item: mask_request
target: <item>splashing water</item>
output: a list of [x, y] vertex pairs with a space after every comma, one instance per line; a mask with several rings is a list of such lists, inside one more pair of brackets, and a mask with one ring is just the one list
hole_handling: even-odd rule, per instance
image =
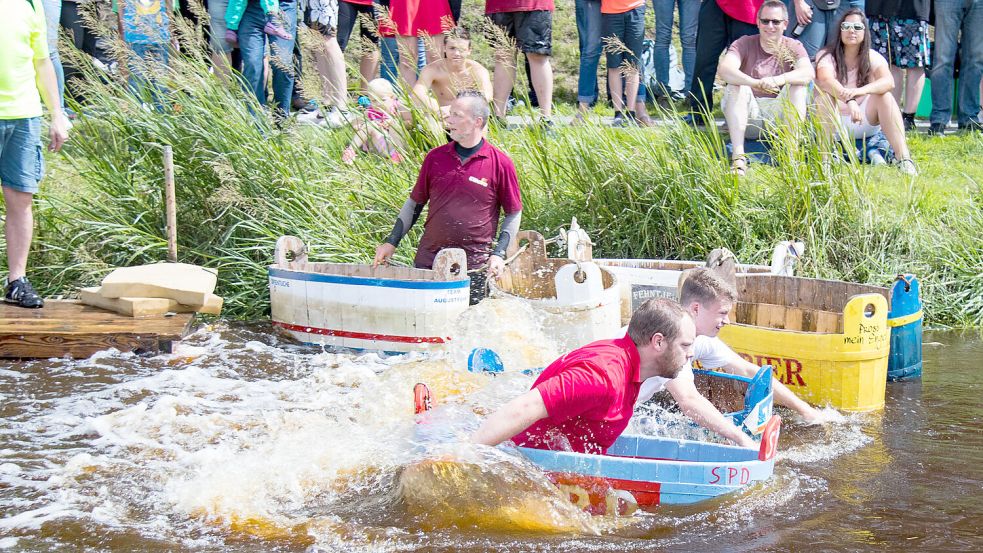
[[[131, 549], [261, 549], [301, 550], [312, 545], [328, 550], [413, 548], [437, 540], [455, 547], [470, 543], [469, 532], [511, 544], [517, 532], [539, 541], [551, 535], [678, 539], [679, 528], [696, 525], [711, 534], [719, 524], [732, 529], [802, 493], [824, 485], [784, 467], [760, 487], [701, 507], [673, 508], [626, 517], [591, 517], [574, 506], [532, 464], [504, 450], [462, 444], [482, 417], [529, 387], [533, 379], [519, 370], [547, 365], [559, 353], [538, 329], [534, 313], [521, 303], [500, 300], [484, 302], [464, 318], [453, 349], [442, 355], [339, 354], [281, 343], [264, 329], [218, 326], [198, 332], [171, 354], [145, 358], [107, 351], [87, 359], [23, 363], [3, 372], [0, 465], [0, 548], [46, 548], [53, 544]], [[816, 446], [798, 445], [779, 454], [779, 465], [811, 463], [864, 446], [861, 421], [848, 418]], [[414, 382], [427, 382], [449, 422], [435, 429], [442, 445], [428, 447], [414, 420], [411, 389]], [[466, 372], [466, 356], [471, 347], [494, 345], [505, 361], [506, 372], [496, 377]], [[673, 432], [684, 425], [677, 417], [669, 427], [638, 422], [635, 428], [648, 432]]]

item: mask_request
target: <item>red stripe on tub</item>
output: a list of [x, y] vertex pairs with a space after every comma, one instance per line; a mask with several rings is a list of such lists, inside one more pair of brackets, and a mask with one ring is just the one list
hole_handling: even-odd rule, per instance
[[321, 328], [304, 325], [296, 325], [277, 321], [273, 321], [273, 325], [289, 330], [299, 332], [345, 338], [403, 343], [445, 343], [448, 339], [441, 337], [421, 337], [390, 335], [347, 331]]

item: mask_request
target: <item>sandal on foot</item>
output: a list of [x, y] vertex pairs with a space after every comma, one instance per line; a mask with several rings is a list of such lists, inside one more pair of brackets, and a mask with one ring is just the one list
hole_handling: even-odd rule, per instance
[[748, 169], [748, 164], [747, 159], [744, 155], [733, 158], [732, 161], [730, 170], [731, 174], [738, 176], [745, 176]]

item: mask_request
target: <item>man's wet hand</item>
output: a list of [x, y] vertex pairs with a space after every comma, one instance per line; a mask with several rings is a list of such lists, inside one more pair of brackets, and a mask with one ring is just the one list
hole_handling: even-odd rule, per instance
[[497, 255], [491, 255], [488, 260], [487, 277], [497, 279], [505, 272], [505, 264], [504, 259]]
[[396, 247], [387, 242], [385, 242], [377, 246], [373, 266], [374, 268], [382, 264], [387, 264], [395, 251]]

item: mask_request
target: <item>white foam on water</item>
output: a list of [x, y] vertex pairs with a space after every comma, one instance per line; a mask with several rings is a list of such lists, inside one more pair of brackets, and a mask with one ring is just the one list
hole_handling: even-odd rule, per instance
[[[433, 442], [463, 442], [486, 415], [528, 388], [535, 378], [519, 371], [546, 366], [560, 353], [544, 332], [533, 309], [515, 300], [489, 300], [472, 309], [460, 320], [453, 345], [445, 354], [388, 356], [323, 351], [280, 344], [276, 338], [236, 328], [241, 339], [226, 339], [221, 324], [178, 345], [174, 352], [145, 359], [111, 350], [81, 361], [57, 360], [42, 375], [74, 376], [81, 384], [63, 394], [51, 394], [37, 401], [17, 397], [21, 414], [9, 421], [7, 433], [32, 437], [31, 451], [8, 448], [0, 452], [0, 487], [17, 490], [20, 497], [2, 499], [0, 529], [32, 530], [63, 517], [111, 528], [136, 528], [143, 535], [182, 544], [189, 549], [220, 547], [231, 534], [299, 545], [310, 543], [326, 551], [406, 551], [427, 543], [426, 528], [460, 525], [485, 531], [517, 523], [547, 531], [603, 536], [650, 524], [653, 516], [662, 524], [684, 524], [687, 519], [642, 514], [626, 519], [591, 518], [571, 507], [533, 466], [500, 450], [463, 445], [432, 447]], [[804, 485], [794, 472], [783, 472], [775, 482], [726, 502], [714, 516], [738, 526], [759, 511], [787, 503]], [[411, 389], [415, 382], [428, 382], [444, 422], [429, 428], [425, 439], [414, 419]], [[629, 430], [672, 435], [692, 426], [684, 416], [656, 407]], [[507, 373], [497, 376], [467, 373], [465, 360], [472, 347], [491, 347], [502, 356]], [[435, 468], [415, 481], [437, 502], [432, 510], [412, 511], [404, 471], [436, 458]], [[819, 445], [820, 454], [803, 445], [779, 454], [780, 462], [803, 463], [847, 452], [840, 433]], [[861, 421], [849, 419], [836, 432], [845, 432], [854, 448], [862, 445]], [[8, 371], [11, 380], [34, 382], [40, 374]], [[700, 512], [689, 520], [707, 520], [710, 515]], [[441, 465], [440, 455], [455, 461]]]
[[6, 537], [4, 538], [0, 538], [0, 549], [8, 549], [12, 548], [16, 546], [20, 538], [14, 537]]
[[[860, 413], [841, 415], [841, 422], [830, 422], [820, 426], [812, 425], [796, 428], [794, 431], [809, 438], [794, 445], [779, 450], [775, 457], [779, 462], [787, 462], [795, 464], [812, 464], [828, 461], [861, 448], [871, 443], [873, 439], [863, 431], [863, 425], [866, 421], [867, 415]], [[782, 429], [783, 434], [793, 430], [786, 428]]]

